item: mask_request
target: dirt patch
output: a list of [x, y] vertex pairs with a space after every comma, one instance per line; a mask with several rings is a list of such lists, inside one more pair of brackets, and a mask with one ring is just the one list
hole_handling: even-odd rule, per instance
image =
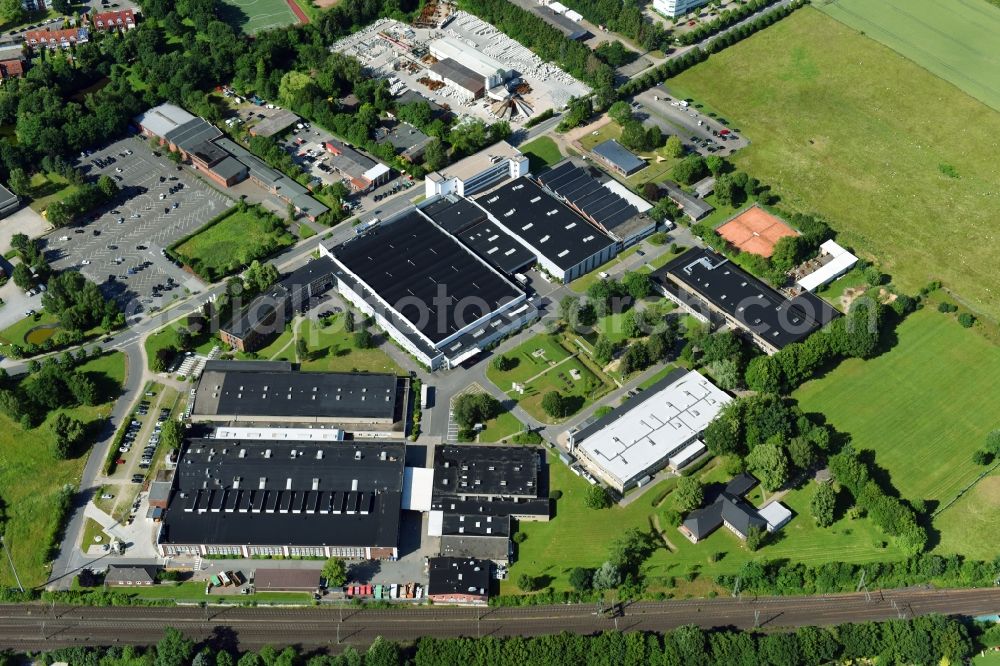
[[326, 9], [338, 4], [340, 0], [313, 0], [313, 4], [317, 7], [321, 9]]

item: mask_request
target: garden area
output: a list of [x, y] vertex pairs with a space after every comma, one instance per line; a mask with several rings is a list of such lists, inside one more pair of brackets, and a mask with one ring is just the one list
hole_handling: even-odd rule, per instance
[[520, 151], [529, 158], [529, 166], [532, 173], [537, 174], [564, 159], [555, 141], [548, 137], [541, 136], [519, 147]]
[[177, 242], [170, 251], [206, 281], [213, 282], [247, 267], [252, 261], [266, 258], [279, 250], [294, 244], [295, 238], [286, 228], [282, 219], [258, 206], [237, 206], [207, 224], [194, 234]]
[[[749, 552], [734, 534], [722, 527], [698, 544], [691, 543], [675, 528], [665, 523], [664, 514], [675, 505], [673, 492], [678, 478], [670, 478], [648, 487], [627, 506], [593, 509], [586, 505], [586, 496], [592, 485], [572, 473], [555, 455], [549, 454], [550, 490], [562, 493], [556, 503], [555, 518], [549, 522], [521, 522], [518, 530], [527, 536], [518, 546], [517, 561], [511, 566], [509, 579], [502, 583], [502, 593], [518, 592], [515, 581], [525, 572], [557, 590], [570, 590], [569, 573], [576, 567], [597, 568], [607, 559], [609, 547], [626, 529], [636, 528], [645, 533], [655, 531], [659, 536], [656, 548], [642, 566], [649, 592], [672, 592], [675, 597], [691, 595], [699, 596], [722, 591], [713, 581], [715, 575], [736, 573], [747, 561], [785, 559], [810, 565], [837, 562], [853, 563], [902, 559], [902, 553], [866, 518], [851, 518], [840, 514], [830, 528], [817, 528], [809, 512], [809, 505], [818, 485], [809, 480], [802, 488], [788, 492], [780, 500], [796, 514], [774, 539], [755, 552]], [[722, 484], [729, 479], [721, 464], [714, 460], [693, 475], [706, 484]]]
[[406, 373], [385, 352], [377, 348], [359, 348], [353, 332], [347, 332], [344, 321], [347, 314], [336, 314], [325, 323], [308, 318], [302, 320], [298, 333], [299, 338], [305, 341], [307, 352], [301, 360], [302, 370], [330, 372], [366, 372], [389, 373], [401, 375]]
[[64, 176], [56, 173], [44, 173], [40, 172], [32, 175], [30, 181], [31, 190], [28, 196], [32, 199], [29, 207], [41, 214], [53, 203], [64, 199], [72, 195], [78, 188], [70, 183]]
[[[6, 541], [24, 587], [34, 587], [45, 582], [48, 576], [47, 563], [51, 557], [50, 548], [61, 526], [62, 517], [81, 476], [93, 434], [110, 412], [125, 376], [125, 356], [115, 351], [86, 361], [75, 369], [94, 382], [99, 403], [54, 410], [36, 427], [26, 429], [6, 413], [0, 412], [0, 448], [4, 453], [4, 462], [0, 466], [0, 497], [6, 518], [4, 529]], [[53, 453], [56, 446], [55, 421], [64, 414], [83, 423], [87, 434], [84, 447], [74, 448], [66, 458], [60, 459]], [[0, 569], [0, 585], [11, 586], [16, 584], [8, 566]]]
[[[539, 334], [503, 355], [509, 360], [510, 368], [502, 371], [492, 363], [486, 372], [487, 378], [514, 400], [533, 417], [543, 422], [556, 422], [577, 412], [592, 403], [612, 389], [613, 385], [599, 377], [578, 357], [579, 352], [571, 353], [562, 345], [557, 337]], [[563, 418], [550, 416], [543, 407], [543, 397], [549, 392], [559, 392], [566, 402]], [[514, 382], [523, 386], [523, 395], [512, 389]]]

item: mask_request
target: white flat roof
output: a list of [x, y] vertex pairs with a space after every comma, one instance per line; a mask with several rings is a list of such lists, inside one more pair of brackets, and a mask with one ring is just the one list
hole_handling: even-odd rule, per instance
[[769, 532], [774, 532], [790, 520], [792, 516], [792, 512], [779, 501], [775, 501], [758, 510], [758, 514], [768, 523], [767, 528]]
[[217, 427], [213, 433], [213, 437], [220, 439], [311, 441], [343, 441], [343, 431], [338, 429], [268, 427], [270, 428], [232, 427]]
[[136, 117], [137, 123], [160, 137], [164, 136], [170, 131], [194, 119], [194, 116], [176, 105], [165, 103], [150, 109]]
[[658, 462], [688, 446], [706, 427], [732, 398], [696, 371], [690, 371], [651, 395], [645, 392], [627, 402], [612, 413], [618, 417], [577, 444], [587, 457], [606, 472], [626, 485], [628, 481], [644, 473]]
[[390, 168], [386, 165], [380, 163], [364, 172], [363, 178], [373, 182], [390, 171]]
[[417, 468], [406, 466], [404, 470], [403, 488], [401, 506], [402, 510], [425, 511], [430, 511], [433, 486], [433, 468]]
[[455, 60], [485, 78], [496, 76], [498, 72], [506, 72], [510, 70], [499, 61], [487, 55], [474, 46], [462, 42], [452, 37], [445, 37], [432, 42], [429, 46], [432, 53], [437, 57], [441, 56]]
[[700, 455], [707, 449], [706, 445], [699, 440], [696, 440], [668, 459], [668, 464], [676, 470], [681, 469]]
[[582, 20], [583, 16], [578, 12], [574, 10], [569, 10], [565, 12], [565, 16], [574, 22], [578, 22]]
[[428, 529], [428, 536], [440, 537], [443, 533], [443, 511], [438, 510], [429, 512]]
[[826, 284], [851, 269], [857, 263], [858, 258], [833, 240], [827, 240], [820, 246], [821, 254], [831, 256], [830, 261], [811, 273], [798, 280], [797, 284], [805, 291], [811, 291]]
[[436, 175], [442, 179], [456, 178], [465, 181], [493, 167], [500, 162], [508, 162], [512, 159], [520, 158], [522, 154], [519, 150], [506, 141], [501, 141], [446, 167], [437, 172], [430, 172], [427, 177], [435, 180]]
[[560, 14], [565, 13], [569, 8], [557, 1], [550, 4], [548, 8], [552, 9], [554, 13]]

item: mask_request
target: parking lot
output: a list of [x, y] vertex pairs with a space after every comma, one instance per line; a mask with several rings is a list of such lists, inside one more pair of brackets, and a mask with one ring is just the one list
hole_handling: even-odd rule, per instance
[[163, 156], [155, 156], [144, 139], [133, 137], [115, 142], [80, 159], [78, 165], [90, 177], [113, 176], [122, 192], [116, 202], [92, 213], [72, 226], [52, 233], [46, 239], [46, 255], [56, 270], [79, 270], [102, 287], [132, 313], [162, 307], [185, 288], [200, 289], [201, 282], [172, 263], [160, 251], [180, 238], [194, 231], [232, 205], [231, 200], [196, 177], [188, 167], [178, 167]]
[[685, 144], [702, 155], [715, 154], [722, 156], [727, 156], [748, 145], [748, 141], [736, 131], [691, 105], [683, 106], [682, 101], [674, 97], [662, 86], [657, 86], [635, 96], [635, 102], [642, 104], [638, 110], [640, 116], [646, 116], [647, 121], [659, 125], [664, 132], [670, 134], [679, 134]]

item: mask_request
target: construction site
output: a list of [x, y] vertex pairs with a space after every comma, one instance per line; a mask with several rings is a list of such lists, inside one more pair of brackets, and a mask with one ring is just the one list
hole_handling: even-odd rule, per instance
[[548, 109], [562, 110], [571, 98], [589, 94], [590, 88], [554, 65], [545, 62], [532, 52], [491, 25], [468, 13], [454, 10], [450, 4], [432, 2], [427, 5], [412, 26], [390, 19], [379, 20], [367, 28], [333, 44], [331, 50], [356, 58], [374, 76], [387, 79], [392, 93], [399, 96], [410, 89], [461, 117], [466, 116], [489, 122], [505, 119], [515, 126]]

